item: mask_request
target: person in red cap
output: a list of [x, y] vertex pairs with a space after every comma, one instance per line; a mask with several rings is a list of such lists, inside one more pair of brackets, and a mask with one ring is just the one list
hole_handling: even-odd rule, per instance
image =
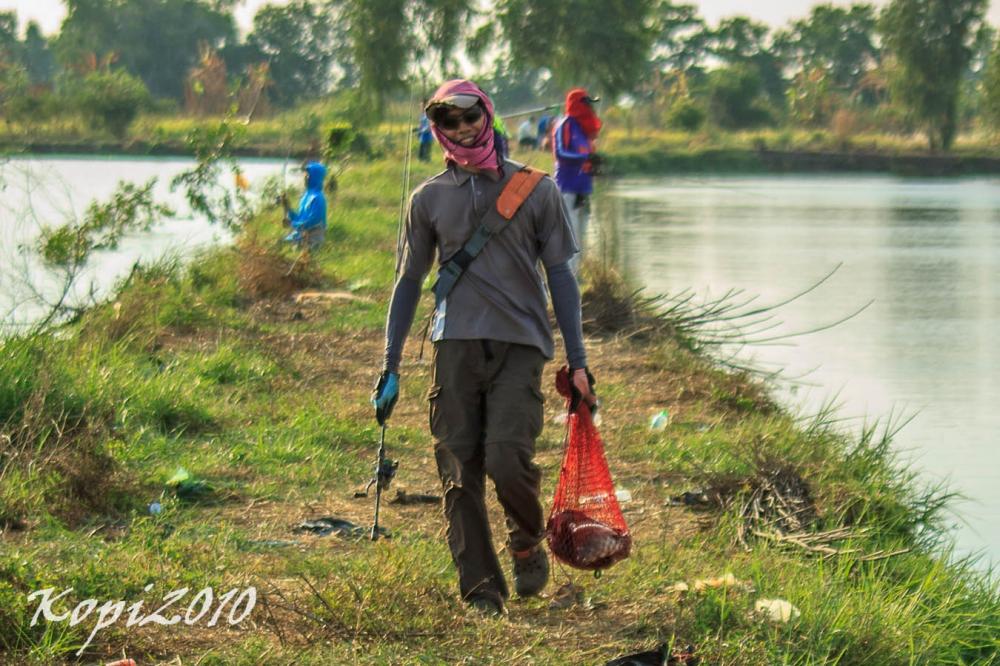
[[[595, 402], [583, 344], [579, 289], [568, 262], [578, 251], [555, 181], [545, 175], [512, 216], [471, 260], [446, 296], [437, 295], [430, 335], [434, 346], [433, 383], [428, 395], [437, 469], [443, 488], [448, 544], [457, 569], [461, 597], [475, 609], [489, 615], [503, 614], [509, 593], [491, 536], [485, 500], [485, 477], [492, 479], [506, 519], [515, 588], [520, 597], [539, 594], [548, 581], [549, 564], [543, 545], [545, 521], [539, 497], [541, 473], [534, 461], [535, 441], [543, 426], [542, 370], [555, 353], [542, 269], [565, 346], [574, 388], [590, 405]], [[453, 80], [441, 85], [424, 109], [447, 162], [446, 170], [421, 184], [410, 197], [398, 280], [394, 288], [387, 319], [384, 363], [372, 396], [379, 424], [388, 419], [399, 393], [399, 369], [403, 346], [414, 317], [422, 283], [436, 256], [441, 267], [461, 260], [466, 244], [507, 183], [524, 165], [503, 158], [493, 124], [494, 107], [489, 97], [471, 81]]]
[[568, 209], [576, 241], [581, 251], [571, 262], [572, 271], [577, 274], [585, 245], [590, 212], [589, 198], [593, 190], [592, 178], [598, 159], [595, 149], [595, 143], [602, 125], [593, 107], [599, 98], [589, 96], [585, 88], [574, 88], [567, 93], [565, 104], [565, 114], [557, 123], [553, 131], [552, 143], [555, 160], [555, 179]]

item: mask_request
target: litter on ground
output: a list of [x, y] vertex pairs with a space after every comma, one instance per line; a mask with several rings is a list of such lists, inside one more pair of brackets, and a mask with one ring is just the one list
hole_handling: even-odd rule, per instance
[[[365, 538], [370, 536], [370, 529], [355, 524], [346, 520], [328, 516], [304, 521], [291, 530], [297, 533], [311, 533], [322, 537], [335, 533], [341, 536], [356, 538]], [[385, 528], [379, 528], [379, 534], [387, 538], [391, 536]]]
[[693, 585], [693, 589], [700, 592], [709, 589], [736, 587], [743, 587], [749, 584], [739, 580], [731, 573], [726, 572], [723, 576], [696, 580]]
[[349, 292], [329, 291], [308, 291], [296, 294], [293, 299], [296, 304], [313, 303], [329, 303], [341, 301], [358, 301], [363, 302], [369, 300], [358, 296]]
[[187, 501], [193, 501], [212, 495], [213, 489], [206, 481], [192, 477], [188, 471], [181, 466], [166, 483], [166, 486], [172, 489], [178, 498]]
[[695, 666], [700, 662], [700, 658], [694, 655], [694, 647], [689, 645], [679, 650], [670, 651], [665, 642], [656, 649], [637, 653], [617, 658], [606, 663], [606, 666]]
[[403, 489], [398, 489], [395, 498], [390, 501], [390, 503], [404, 505], [427, 504], [439, 504], [443, 500], [441, 496], [432, 494], [412, 493], [408, 493]]
[[765, 616], [772, 622], [778, 624], [787, 623], [799, 617], [801, 613], [796, 607], [786, 600], [778, 599], [760, 599], [755, 604], [755, 611], [760, 614]]

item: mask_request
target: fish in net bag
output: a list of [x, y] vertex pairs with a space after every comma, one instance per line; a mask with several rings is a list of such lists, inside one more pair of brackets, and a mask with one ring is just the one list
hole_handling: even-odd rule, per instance
[[632, 539], [618, 503], [599, 432], [593, 422], [591, 410], [583, 401], [574, 400], [568, 369], [564, 366], [556, 375], [556, 388], [567, 400], [567, 406], [570, 410], [566, 424], [567, 432], [561, 469], [546, 530], [549, 547], [555, 557], [572, 567], [589, 570], [602, 570], [629, 556]]

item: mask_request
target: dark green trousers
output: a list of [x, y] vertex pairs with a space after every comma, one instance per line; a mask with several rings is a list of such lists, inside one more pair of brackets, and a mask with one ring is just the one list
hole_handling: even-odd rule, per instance
[[516, 551], [530, 549], [544, 537], [544, 515], [539, 499], [541, 473], [534, 463], [535, 441], [543, 426], [543, 397], [539, 387], [545, 359], [541, 351], [532, 346], [485, 340], [445, 340], [435, 343], [433, 384], [430, 393], [430, 428], [435, 441], [435, 454], [443, 491], [448, 543], [458, 572], [462, 598], [481, 593], [508, 598], [508, 589], [493, 545], [485, 501], [485, 476], [492, 479], [506, 518], [509, 548]]

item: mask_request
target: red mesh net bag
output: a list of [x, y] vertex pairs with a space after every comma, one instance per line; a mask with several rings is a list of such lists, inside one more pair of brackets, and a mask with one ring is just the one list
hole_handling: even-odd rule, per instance
[[[563, 461], [547, 526], [547, 541], [554, 556], [572, 567], [589, 570], [601, 570], [629, 556], [632, 541], [618, 502], [604, 452], [603, 443], [593, 421], [589, 407], [582, 403], [567, 418], [567, 435]], [[567, 397], [567, 406], [572, 401], [568, 369], [564, 367], [557, 373], [556, 387], [560, 394]]]

